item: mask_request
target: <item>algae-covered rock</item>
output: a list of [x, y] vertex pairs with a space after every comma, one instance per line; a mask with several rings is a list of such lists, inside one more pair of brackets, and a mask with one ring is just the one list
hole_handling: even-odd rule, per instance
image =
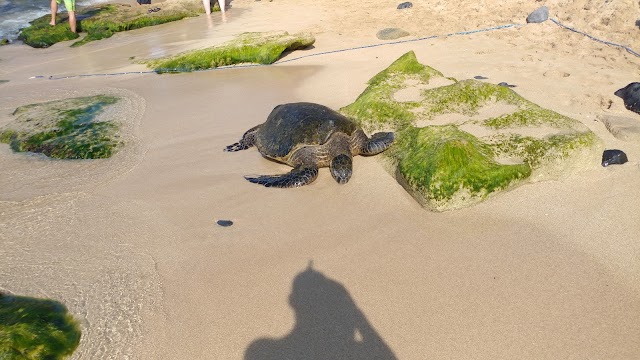
[[526, 164], [502, 165], [495, 161], [496, 154], [492, 147], [470, 134], [460, 130], [454, 125], [418, 127], [406, 127], [391, 154], [396, 159], [397, 173], [401, 182], [422, 205], [435, 210], [443, 210], [451, 206], [458, 207], [475, 199], [482, 198], [495, 191], [507, 188], [512, 184], [531, 175], [531, 167]]
[[86, 159], [109, 158], [120, 144], [118, 133], [120, 124], [104, 116], [105, 109], [119, 100], [116, 96], [99, 95], [93, 96], [67, 99], [23, 106], [15, 110], [13, 115], [17, 118], [0, 130], [0, 142], [8, 143], [14, 151], [41, 153], [53, 158], [62, 159]]
[[[83, 39], [72, 44], [72, 46], [79, 46], [88, 42], [110, 37], [117, 32], [131, 30], [165, 23], [182, 19], [188, 17], [196, 16], [204, 12], [201, 0], [168, 0], [158, 4], [161, 6], [160, 11], [148, 12], [149, 6], [133, 6], [126, 4], [103, 4], [85, 7], [78, 7], [76, 14], [78, 20], [77, 31], [88, 33]], [[56, 26], [49, 26], [50, 15], [43, 16], [31, 22], [30, 26], [21, 31], [19, 38], [32, 47], [41, 48], [48, 47], [58, 42], [76, 39], [80, 35], [70, 32], [67, 13], [59, 13], [57, 17]]]
[[422, 205], [431, 210], [440, 211], [464, 207], [483, 200], [490, 195], [513, 187], [526, 181], [557, 177], [597, 158], [602, 148], [601, 141], [588, 128], [578, 121], [541, 107], [521, 97], [510, 88], [474, 80], [459, 81], [445, 77], [435, 69], [418, 63], [413, 52], [409, 52], [371, 79], [367, 88], [352, 104], [340, 109], [344, 114], [353, 118], [369, 131], [384, 129], [396, 131], [398, 141], [386, 154], [397, 179]]
[[65, 14], [64, 16], [58, 16], [56, 25], [52, 27], [49, 23], [51, 16], [47, 15], [41, 17], [31, 22], [29, 27], [21, 30], [19, 37], [19, 39], [24, 41], [25, 44], [37, 48], [45, 48], [59, 42], [71, 40], [78, 38], [78, 34], [71, 31], [69, 26], [68, 19]]
[[244, 63], [271, 64], [278, 60], [284, 51], [293, 51], [311, 46], [316, 41], [310, 33], [301, 33], [292, 35], [283, 31], [278, 32], [260, 33], [244, 33], [230, 41], [214, 47], [191, 51], [165, 58], [147, 61], [147, 65], [158, 73], [173, 72], [185, 72], [215, 68], [216, 67]]
[[81, 334], [78, 323], [68, 312], [66, 307], [59, 302], [53, 300], [16, 296], [0, 293], [0, 359], [54, 360], [63, 359], [71, 355], [78, 346]]

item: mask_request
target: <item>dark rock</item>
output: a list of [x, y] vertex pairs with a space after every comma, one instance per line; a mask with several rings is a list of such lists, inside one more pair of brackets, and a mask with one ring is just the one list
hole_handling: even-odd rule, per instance
[[635, 25], [636, 26], [640, 28], [640, 20], [636, 20]]
[[510, 84], [509, 84], [506, 82], [501, 82], [497, 84], [500, 86], [502, 86], [512, 88], [516, 87], [516, 85]]
[[478, 76], [474, 76], [474, 79], [481, 80], [485, 80], [489, 78], [484, 76], [479, 75]]
[[625, 107], [629, 110], [640, 114], [640, 82], [634, 82], [629, 84], [625, 87], [618, 90], [613, 94], [623, 99]]
[[628, 160], [626, 155], [623, 151], [615, 149], [610, 150], [604, 150], [602, 158], [602, 167], [606, 167], [613, 164], [625, 164]]
[[229, 220], [218, 220], [217, 223], [220, 226], [224, 227], [228, 227], [232, 225], [233, 225], [233, 221]]
[[549, 15], [549, 12], [547, 7], [546, 6], [542, 6], [533, 12], [529, 14], [529, 15], [526, 19], [527, 24], [528, 23], [541, 23], [547, 20]]
[[378, 31], [376, 35], [378, 39], [385, 40], [391, 40], [410, 35], [407, 31], [397, 28], [387, 28], [382, 30]]
[[399, 4], [397, 7], [397, 9], [403, 9], [410, 8], [414, 5], [410, 2], [406, 2]]

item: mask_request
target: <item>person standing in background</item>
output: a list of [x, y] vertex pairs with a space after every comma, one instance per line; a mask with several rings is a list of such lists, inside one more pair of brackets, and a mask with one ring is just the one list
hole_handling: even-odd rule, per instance
[[[64, 0], [64, 4], [69, 15], [69, 20], [70, 30], [76, 34], [76, 31], [75, 0]], [[56, 24], [56, 16], [58, 8], [58, 4], [62, 2], [63, 0], [51, 0], [51, 20], [50, 25], [55, 26]]]
[[[212, 14], [211, 13], [211, 4], [210, 0], [202, 0], [205, 9], [205, 13], [208, 15]], [[224, 16], [225, 13], [225, 4], [226, 0], [218, 0], [218, 1], [220, 8], [221, 11]]]

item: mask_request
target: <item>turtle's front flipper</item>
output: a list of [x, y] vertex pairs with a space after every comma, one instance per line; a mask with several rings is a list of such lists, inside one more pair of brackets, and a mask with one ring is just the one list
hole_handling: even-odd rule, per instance
[[224, 151], [229, 152], [233, 152], [247, 149], [255, 145], [255, 141], [256, 133], [260, 126], [259, 124], [245, 132], [241, 140], [238, 142], [230, 145], [225, 148]]
[[309, 184], [317, 178], [318, 174], [318, 167], [314, 165], [302, 165], [295, 168], [287, 174], [279, 175], [265, 175], [253, 177], [245, 176], [248, 181], [269, 187], [285, 188], [298, 187]]
[[364, 144], [361, 149], [361, 155], [375, 155], [382, 152], [391, 146], [395, 140], [395, 136], [393, 132], [380, 132], [372, 135], [370, 139], [366, 142]]

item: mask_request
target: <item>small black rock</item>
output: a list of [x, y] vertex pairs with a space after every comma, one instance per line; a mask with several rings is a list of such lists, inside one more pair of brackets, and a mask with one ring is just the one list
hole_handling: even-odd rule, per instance
[[399, 4], [397, 7], [397, 9], [403, 9], [410, 8], [414, 5], [410, 2], [406, 2]]
[[625, 87], [617, 90], [613, 94], [623, 99], [625, 108], [629, 110], [640, 114], [640, 82], [634, 82], [629, 84]]
[[488, 78], [484, 76], [478, 75], [479, 76], [474, 76], [474, 79], [480, 80], [484, 80], [488, 79]]
[[623, 151], [615, 149], [605, 150], [602, 157], [602, 167], [606, 167], [613, 164], [625, 164], [628, 160], [626, 155]]
[[233, 225], [233, 221], [229, 220], [218, 220], [217, 223], [219, 226], [228, 227], [232, 225]]
[[512, 88], [516, 87], [516, 85], [509, 84], [505, 82], [501, 82], [497, 84], [500, 86]]

